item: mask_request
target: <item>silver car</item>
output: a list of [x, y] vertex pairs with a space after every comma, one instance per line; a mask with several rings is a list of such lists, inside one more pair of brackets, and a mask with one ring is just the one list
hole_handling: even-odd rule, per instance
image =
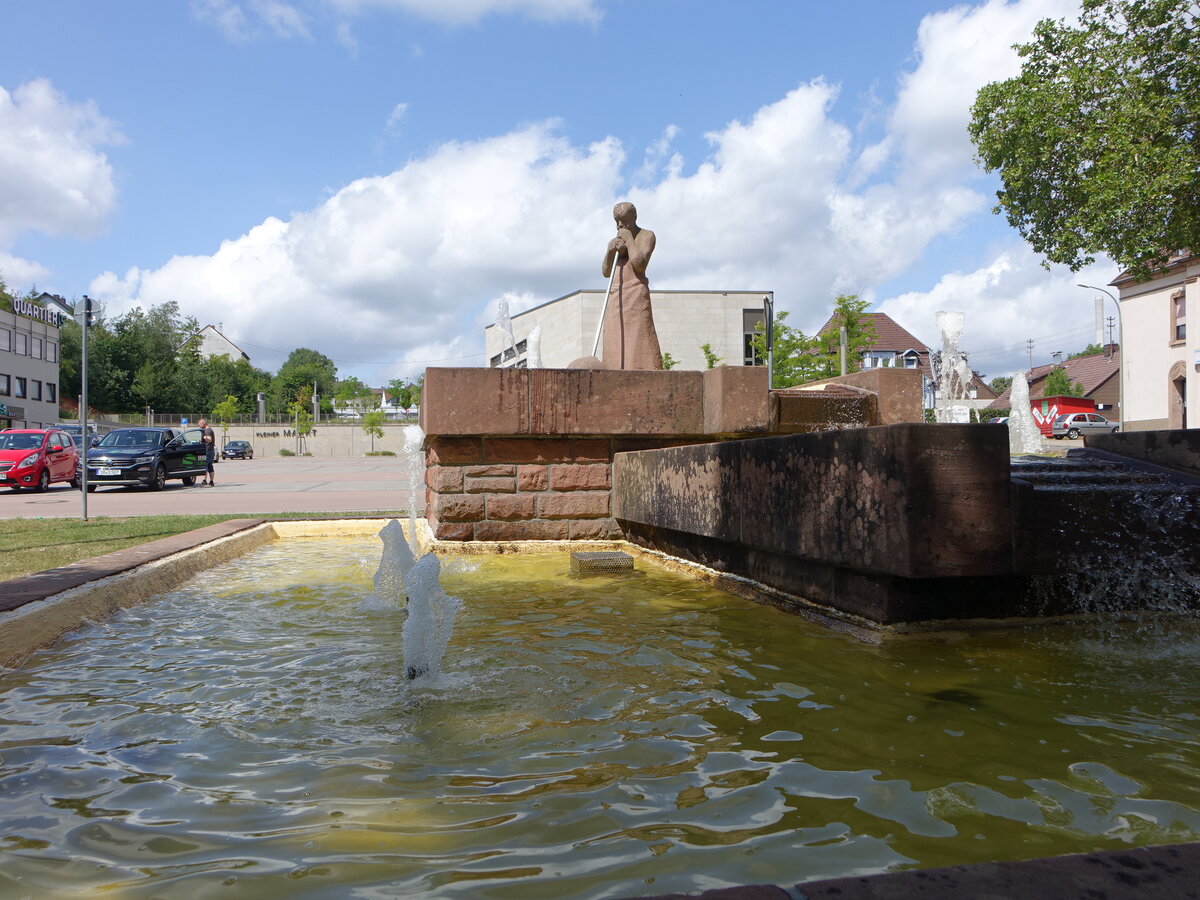
[[1073, 440], [1087, 434], [1115, 433], [1119, 431], [1119, 425], [1096, 413], [1072, 413], [1058, 416], [1052, 424], [1051, 435], [1056, 439], [1068, 438]]

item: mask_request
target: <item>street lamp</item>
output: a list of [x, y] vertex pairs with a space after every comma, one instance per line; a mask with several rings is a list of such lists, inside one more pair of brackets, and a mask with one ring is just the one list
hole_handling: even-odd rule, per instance
[[1103, 293], [1113, 300], [1117, 314], [1118, 326], [1122, 340], [1118, 346], [1121, 354], [1118, 367], [1119, 407], [1119, 423], [1122, 433], [1125, 429], [1124, 388], [1124, 379], [1125, 363], [1123, 351], [1124, 336], [1123, 331], [1122, 311], [1118, 300], [1111, 292], [1102, 287], [1079, 283], [1078, 287], [1099, 291]]

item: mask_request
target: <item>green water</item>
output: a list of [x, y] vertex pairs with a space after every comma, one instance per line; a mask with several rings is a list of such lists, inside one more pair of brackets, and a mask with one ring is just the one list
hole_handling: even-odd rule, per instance
[[438, 684], [404, 681], [399, 615], [359, 610], [369, 593], [381, 545], [375, 539], [282, 542], [206, 573], [159, 600], [79, 631], [0, 678], [0, 897], [337, 897], [558, 898], [627, 897], [753, 883], [791, 884], [815, 878], [1196, 840], [1200, 828], [1200, 629], [1176, 622], [1156, 633], [1057, 627], [867, 645], [640, 562], [634, 575], [571, 579], [566, 555], [478, 558], [447, 564], [442, 585], [465, 602]]

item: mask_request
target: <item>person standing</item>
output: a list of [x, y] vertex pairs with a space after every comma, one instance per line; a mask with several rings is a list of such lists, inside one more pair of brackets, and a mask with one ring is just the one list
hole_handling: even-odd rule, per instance
[[209, 426], [206, 419], [201, 418], [198, 423], [201, 430], [201, 441], [204, 445], [206, 465], [206, 479], [201, 483], [209, 486], [215, 486], [214, 473], [214, 466], [216, 454], [215, 445], [215, 433]]
[[603, 321], [602, 360], [606, 368], [629, 370], [662, 370], [662, 355], [653, 320], [650, 292], [646, 271], [657, 240], [654, 233], [637, 225], [637, 210], [631, 202], [621, 202], [614, 207], [613, 214], [618, 234], [607, 244], [601, 272], [606, 278], [610, 276], [614, 264], [620, 268], [614, 281]]

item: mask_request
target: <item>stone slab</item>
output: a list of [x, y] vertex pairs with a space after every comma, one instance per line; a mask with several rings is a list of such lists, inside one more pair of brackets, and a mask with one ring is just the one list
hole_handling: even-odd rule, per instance
[[1091, 435], [1084, 437], [1084, 444], [1089, 449], [1095, 449], [1132, 459], [1160, 466], [1192, 476], [1200, 476], [1200, 429], [1145, 431]]

